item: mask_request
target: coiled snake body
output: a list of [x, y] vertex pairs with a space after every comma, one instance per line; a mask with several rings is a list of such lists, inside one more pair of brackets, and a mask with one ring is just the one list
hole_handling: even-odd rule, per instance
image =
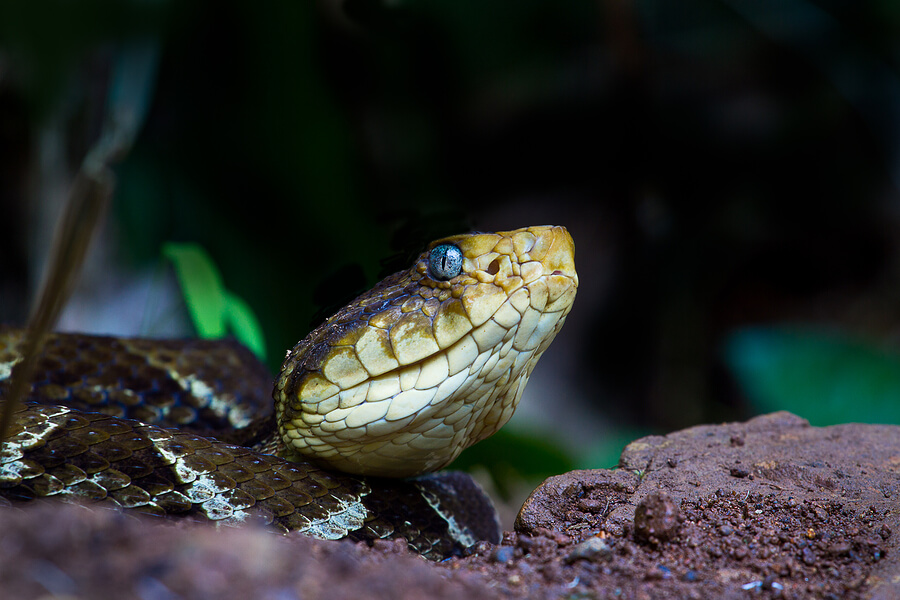
[[[572, 305], [578, 284], [572, 239], [564, 228], [547, 226], [487, 234], [460, 235], [432, 242], [410, 269], [392, 275], [336, 313], [289, 352], [274, 388], [274, 415], [265, 398], [266, 372], [242, 347], [228, 342], [119, 339], [56, 333], [47, 342], [26, 403], [19, 408], [0, 463], [0, 496], [9, 504], [46, 498], [105, 503], [146, 513], [168, 516], [181, 515], [228, 524], [256, 521], [326, 539], [404, 537], [417, 552], [436, 558], [457, 552], [480, 539], [496, 540], [499, 534], [491, 503], [467, 476], [457, 473], [423, 475], [446, 466], [466, 447], [491, 435], [510, 419], [533, 368], [562, 325]], [[17, 363], [23, 332], [0, 328], [0, 397]]]

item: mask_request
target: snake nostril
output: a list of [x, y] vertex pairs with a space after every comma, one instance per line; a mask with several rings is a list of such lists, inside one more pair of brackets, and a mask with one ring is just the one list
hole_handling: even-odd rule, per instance
[[486, 270], [487, 273], [491, 275], [495, 275], [499, 272], [500, 266], [499, 258], [495, 258], [489, 265]]
[[563, 275], [563, 272], [560, 270], [554, 270], [551, 275]]

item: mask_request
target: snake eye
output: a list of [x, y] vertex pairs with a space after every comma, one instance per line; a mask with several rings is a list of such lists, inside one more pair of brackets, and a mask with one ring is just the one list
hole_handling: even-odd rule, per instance
[[441, 281], [447, 281], [460, 274], [462, 268], [463, 258], [462, 251], [456, 246], [452, 244], [441, 244], [432, 249], [429, 256], [429, 270], [431, 278]]

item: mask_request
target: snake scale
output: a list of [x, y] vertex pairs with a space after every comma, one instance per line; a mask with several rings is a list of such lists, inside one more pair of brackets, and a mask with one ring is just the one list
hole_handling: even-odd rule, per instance
[[[465, 234], [433, 241], [409, 268], [390, 276], [334, 314], [288, 352], [274, 389], [275, 411], [266, 397], [270, 380], [264, 368], [238, 343], [223, 341], [124, 339], [76, 334], [52, 334], [47, 341], [25, 403], [18, 408], [0, 460], [0, 502], [13, 505], [46, 499], [105, 504], [159, 516], [182, 516], [224, 524], [256, 522], [325, 539], [405, 538], [414, 550], [432, 559], [457, 554], [480, 539], [498, 541], [499, 529], [491, 502], [466, 474], [433, 472], [450, 464], [463, 449], [493, 434], [511, 418], [534, 366], [562, 326], [574, 300], [578, 284], [572, 239], [564, 227], [540, 226], [506, 232]], [[0, 331], [0, 397], [8, 389], [25, 333], [3, 327]]]

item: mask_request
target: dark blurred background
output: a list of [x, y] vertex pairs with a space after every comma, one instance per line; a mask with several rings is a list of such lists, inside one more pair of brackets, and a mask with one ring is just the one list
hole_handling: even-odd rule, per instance
[[[160, 254], [164, 241], [197, 242], [210, 254], [228, 288], [250, 305], [262, 324], [271, 369], [325, 310], [400, 267], [431, 238], [473, 229], [510, 229], [535, 224], [565, 224], [576, 241], [581, 290], [568, 323], [537, 369], [511, 429], [551, 443], [574, 466], [610, 466], [624, 443], [635, 436], [788, 408], [817, 423], [818, 406], [838, 403], [837, 420], [895, 420], [900, 386], [897, 360], [900, 197], [900, 4], [889, 0], [636, 0], [479, 2], [387, 0], [252, 3], [94, 0], [0, 5], [0, 321], [23, 323], [40, 278], [51, 235], [74, 172], [101, 130], [115, 62], [135, 39], [155, 55], [139, 138], [116, 168], [117, 184], [110, 212], [97, 236], [80, 286], [62, 321], [62, 328], [139, 335], [192, 335], [177, 289]], [[869, 413], [853, 413], [868, 393], [878, 395]]]

